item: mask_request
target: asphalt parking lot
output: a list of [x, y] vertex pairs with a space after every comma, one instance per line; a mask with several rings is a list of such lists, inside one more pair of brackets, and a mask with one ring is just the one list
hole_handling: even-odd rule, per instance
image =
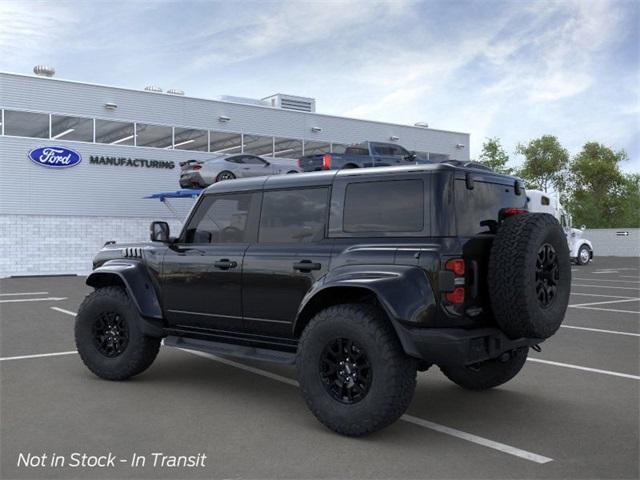
[[[343, 438], [325, 429], [307, 409], [296, 388], [291, 368], [212, 357], [164, 347], [150, 370], [127, 382], [106, 382], [91, 375], [74, 352], [73, 331], [74, 314], [84, 295], [90, 291], [82, 277], [13, 278], [0, 280], [0, 416], [1, 478], [12, 478], [448, 478], [639, 478], [640, 296], [640, 259], [607, 257], [581, 268], [574, 265], [571, 304], [562, 329], [536, 352], [516, 379], [494, 390], [480, 393], [467, 392], [452, 384], [435, 368], [419, 375], [415, 399], [403, 419], [384, 431], [362, 439]], [[115, 466], [73, 468], [68, 460], [74, 452], [96, 455], [115, 454]], [[152, 466], [153, 454], [205, 456], [204, 466]], [[18, 466], [19, 457], [29, 455], [48, 454], [43, 466]], [[68, 459], [64, 467], [49, 465], [56, 454]], [[133, 455], [147, 459], [144, 467], [134, 465]]]

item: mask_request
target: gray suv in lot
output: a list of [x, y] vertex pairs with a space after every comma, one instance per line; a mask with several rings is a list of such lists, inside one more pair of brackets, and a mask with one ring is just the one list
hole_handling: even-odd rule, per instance
[[554, 334], [563, 320], [569, 299], [571, 274], [568, 249], [563, 230], [552, 215], [527, 213], [525, 191], [519, 179], [476, 168], [444, 164], [331, 171], [246, 179], [216, 183], [201, 194], [182, 230], [173, 238], [165, 222], [152, 222], [150, 243], [107, 245], [96, 255], [87, 283], [95, 289], [83, 302], [76, 317], [75, 336], [80, 357], [93, 373], [108, 380], [123, 380], [141, 373], [153, 363], [163, 339], [164, 345], [219, 354], [295, 365], [302, 393], [311, 411], [324, 425], [341, 434], [357, 436], [377, 431], [398, 419], [407, 410], [414, 393], [417, 372], [436, 366], [451, 380], [465, 389], [482, 390], [501, 385], [519, 373], [530, 350]]

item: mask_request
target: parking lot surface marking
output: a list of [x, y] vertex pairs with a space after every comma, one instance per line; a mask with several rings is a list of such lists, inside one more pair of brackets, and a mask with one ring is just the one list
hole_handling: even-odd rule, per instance
[[48, 297], [44, 298], [32, 298], [10, 299], [4, 299], [0, 300], [0, 303], [14, 303], [23, 302], [46, 301], [56, 301], [67, 300], [67, 297]]
[[640, 287], [625, 287], [614, 285], [594, 285], [576, 284], [572, 284], [572, 287], [581, 287], [602, 288], [606, 288], [620, 290], [629, 290], [640, 291]]
[[57, 307], [50, 307], [51, 309], [59, 312], [62, 313], [73, 316], [76, 316], [76, 313], [68, 310]]
[[535, 358], [528, 357], [527, 361], [546, 364], [556, 366], [585, 371], [596, 373], [606, 374], [607, 375], [628, 378], [640, 381], [640, 376], [605, 370], [597, 369], [570, 364], [565, 363], [557, 362]]
[[[553, 459], [482, 437], [449, 427], [405, 414], [399, 419], [406, 422], [436, 431], [486, 447], [540, 464], [544, 464], [553, 461]], [[299, 387], [298, 382], [287, 377], [230, 360], [206, 353], [180, 348], [184, 352], [205, 358], [253, 373], [262, 376], [293, 386]]]
[[583, 327], [567, 325], [561, 325], [561, 328], [565, 328], [581, 330], [603, 333], [616, 334], [620, 335], [633, 336], [640, 337], [640, 334], [636, 333], [616, 331], [611, 330], [599, 329], [595, 328]]
[[627, 310], [611, 309], [597, 307], [585, 306], [572, 306], [570, 305], [569, 307], [581, 309], [594, 310], [610, 312], [617, 313], [622, 313], [640, 315], [640, 312], [631, 310]]
[[612, 298], [629, 299], [633, 299], [637, 297], [620, 296], [614, 295], [595, 294], [589, 293], [575, 292], [571, 292], [571, 295], [576, 295], [592, 297], [599, 297]]
[[[598, 278], [596, 281], [601, 282], [623, 283], [640, 283], [640, 281], [635, 280], [615, 280]], [[576, 280], [591, 281], [595, 279], [576, 277], [572, 278]]]
[[620, 278], [632, 278], [637, 279], [639, 278], [638, 275], [630, 276], [624, 275], [620, 275]]
[[8, 357], [4, 357], [0, 358], [0, 361], [10, 361], [15, 360], [30, 359], [46, 357], [62, 356], [66, 355], [77, 354], [76, 350], [72, 351], [60, 352], [40, 354], [27, 355]]
[[640, 297], [630, 297], [632, 298], [613, 300], [607, 301], [593, 302], [580, 304], [568, 305], [571, 307], [582, 307], [587, 306], [598, 305], [614, 303], [620, 303], [627, 302], [636, 301], [640, 300]]
[[17, 296], [36, 295], [47, 295], [50, 293], [48, 292], [22, 292], [18, 293], [0, 293], [0, 296]]

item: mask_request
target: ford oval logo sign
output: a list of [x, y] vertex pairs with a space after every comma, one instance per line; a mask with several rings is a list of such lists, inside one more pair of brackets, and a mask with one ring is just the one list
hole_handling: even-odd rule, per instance
[[31, 150], [28, 155], [30, 160], [39, 165], [52, 168], [65, 168], [72, 167], [78, 164], [82, 161], [81, 155], [75, 151], [64, 147], [42, 147]]

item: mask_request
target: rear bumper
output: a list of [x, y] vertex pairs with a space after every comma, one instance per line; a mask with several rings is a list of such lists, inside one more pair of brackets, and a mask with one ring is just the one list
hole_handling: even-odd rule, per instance
[[407, 354], [432, 364], [443, 365], [468, 365], [499, 357], [503, 353], [519, 348], [532, 346], [543, 342], [543, 339], [530, 338], [510, 339], [500, 329], [491, 327], [472, 329], [450, 328], [407, 328], [399, 325], [399, 335], [404, 348]]
[[207, 186], [204, 181], [200, 173], [193, 172], [191, 173], [186, 173], [181, 175], [179, 183], [181, 188], [205, 187]]

